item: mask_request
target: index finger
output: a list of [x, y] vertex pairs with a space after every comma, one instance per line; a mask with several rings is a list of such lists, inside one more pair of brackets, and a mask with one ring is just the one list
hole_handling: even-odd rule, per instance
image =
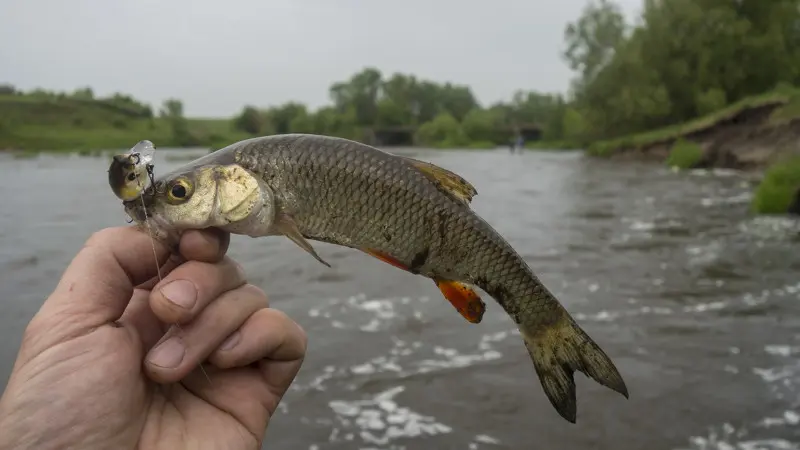
[[[225, 255], [229, 246], [230, 240], [230, 233], [217, 229], [211, 228], [202, 230], [187, 230], [182, 236], [179, 245], [179, 254], [173, 254], [161, 268], [160, 274], [162, 278], [165, 277], [174, 269], [185, 262], [190, 260], [209, 263], [216, 263], [221, 261]], [[152, 278], [136, 287], [140, 289], [150, 290], [161, 281], [156, 273]]]

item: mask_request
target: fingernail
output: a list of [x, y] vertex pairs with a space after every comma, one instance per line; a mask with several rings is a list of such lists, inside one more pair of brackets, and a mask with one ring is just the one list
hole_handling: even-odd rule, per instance
[[180, 338], [176, 337], [171, 337], [157, 346], [151, 353], [148, 361], [153, 365], [165, 368], [175, 368], [180, 364], [184, 357], [186, 351], [185, 347]]
[[168, 300], [179, 307], [186, 309], [190, 309], [195, 305], [197, 297], [197, 291], [194, 284], [192, 282], [185, 280], [176, 280], [166, 285], [160, 289], [161, 294]]
[[226, 351], [231, 349], [237, 345], [241, 339], [241, 335], [239, 331], [236, 331], [225, 340], [222, 344], [219, 349], [222, 351]]

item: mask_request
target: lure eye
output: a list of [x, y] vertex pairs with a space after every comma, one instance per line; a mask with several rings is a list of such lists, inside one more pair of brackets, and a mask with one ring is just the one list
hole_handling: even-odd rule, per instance
[[190, 183], [184, 179], [179, 179], [174, 182], [169, 189], [168, 194], [168, 200], [175, 202], [179, 202], [184, 201], [188, 199], [192, 192]]
[[132, 182], [133, 181], [137, 178], [136, 177], [135, 173], [132, 172], [127, 175], [127, 180]]

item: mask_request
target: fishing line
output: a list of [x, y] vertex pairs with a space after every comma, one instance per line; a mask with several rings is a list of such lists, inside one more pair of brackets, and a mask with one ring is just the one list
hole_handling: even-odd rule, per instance
[[[144, 196], [146, 191], [140, 176], [137, 176], [137, 185], [140, 189], [140, 198], [142, 205], [144, 220], [146, 224], [152, 247], [159, 284], [163, 279], [161, 269], [159, 264], [155, 240], [154, 234], [150, 223]], [[153, 165], [148, 163], [146, 166], [148, 175], [150, 182], [150, 186], [148, 189], [155, 191], [156, 187], [154, 176]], [[210, 378], [203, 366], [201, 361], [198, 366], [210, 385], [211, 383]], [[137, 165], [140, 163], [141, 159], [139, 154], [133, 154], [136, 158], [134, 164]], [[172, 324], [179, 330], [182, 330], [179, 323]]]

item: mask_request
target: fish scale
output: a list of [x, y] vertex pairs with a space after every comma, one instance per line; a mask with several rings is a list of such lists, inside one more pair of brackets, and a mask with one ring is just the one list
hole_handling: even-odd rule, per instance
[[[456, 174], [418, 160], [388, 153], [358, 142], [325, 136], [294, 134], [249, 139], [230, 145], [160, 178], [156, 185], [164, 187], [159, 192], [169, 192], [170, 183], [195, 179], [205, 184], [193, 187], [197, 196], [215, 196], [219, 188], [212, 183], [229, 183], [237, 167], [251, 175], [240, 180], [253, 189], [233, 189], [244, 198], [223, 198], [237, 212], [241, 203], [253, 208], [248, 216], [236, 218], [242, 225], [223, 220], [219, 211], [205, 209], [209, 217], [199, 210], [180, 208], [178, 200], [166, 201], [157, 192], [149, 201], [154, 224], [221, 223], [233, 230], [253, 236], [284, 234], [324, 263], [306, 240], [314, 240], [358, 249], [404, 270], [433, 279], [444, 295], [463, 316], [473, 323], [480, 322], [485, 304], [469, 285], [480, 287], [499, 304], [517, 325], [547, 398], [562, 417], [574, 423], [577, 411], [574, 372], [579, 370], [601, 384], [628, 397], [627, 387], [613, 363], [534, 274], [526, 263], [503, 237], [469, 207], [475, 189]], [[126, 204], [140, 222], [146, 216], [136, 213], [137, 204]], [[259, 188], [263, 199], [256, 203], [252, 196]]]

